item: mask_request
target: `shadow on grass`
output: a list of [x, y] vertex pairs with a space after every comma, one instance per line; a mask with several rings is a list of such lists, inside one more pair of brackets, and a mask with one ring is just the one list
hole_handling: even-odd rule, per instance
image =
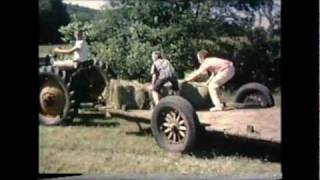
[[[204, 131], [197, 139], [196, 146], [190, 154], [196, 157], [201, 158], [208, 158], [208, 159], [223, 155], [224, 156], [242, 156], [246, 157], [257, 158], [273, 162], [281, 162], [280, 149], [281, 148], [280, 144], [263, 141], [254, 140], [246, 138], [235, 136], [226, 136], [220, 132], [208, 132]], [[120, 123], [116, 121], [110, 119], [106, 119], [98, 121], [95, 121], [95, 119], [89, 118], [79, 118], [80, 121], [72, 122], [66, 126], [89, 126], [116, 127], [120, 125]], [[144, 136], [152, 136], [152, 134], [150, 126], [140, 128], [138, 125], [136, 130], [126, 132], [127, 135]]]
[[69, 123], [65, 123], [64, 126], [78, 126], [95, 127], [116, 127], [120, 125], [120, 123], [116, 121], [111, 121], [107, 119], [102, 121], [97, 121], [93, 119], [86, 118], [82, 118], [77, 121], [74, 121]]
[[112, 122], [108, 121], [104, 122], [95, 122], [91, 120], [82, 120], [78, 122], [73, 122], [66, 125], [67, 126], [79, 126], [96, 127], [116, 127], [120, 125], [120, 123], [118, 122]]
[[[194, 149], [190, 154], [196, 157], [201, 158], [208, 158], [208, 159], [223, 155], [224, 156], [234, 156], [234, 155], [260, 159], [265, 160], [272, 162], [281, 162], [280, 149], [280, 144], [263, 141], [256, 140], [235, 136], [226, 136], [222, 133], [218, 132], [203, 132], [197, 139], [196, 145]], [[142, 131], [131, 132], [127, 132], [128, 135], [145, 136], [152, 136], [151, 128], [144, 128]]]
[[116, 127], [120, 125], [120, 123], [118, 122], [95, 122], [86, 120], [86, 121], [75, 122], [71, 124], [67, 125], [70, 126], [79, 126], [94, 127]]
[[195, 156], [201, 158], [213, 158], [216, 156], [222, 155], [225, 156], [236, 155], [253, 158], [257, 158], [268, 161], [273, 162], [281, 162], [281, 144], [275, 143], [250, 139], [236, 136], [226, 136], [222, 133], [218, 132], [204, 132], [197, 140], [197, 144], [195, 150], [191, 153]]
[[143, 136], [152, 136], [152, 132], [150, 127], [146, 128], [145, 128], [135, 131], [129, 131], [125, 133], [128, 135]]

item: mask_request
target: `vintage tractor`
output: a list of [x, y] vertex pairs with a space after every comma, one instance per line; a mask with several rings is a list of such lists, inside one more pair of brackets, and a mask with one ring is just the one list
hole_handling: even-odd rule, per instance
[[91, 60], [81, 63], [77, 69], [65, 70], [52, 66], [52, 64], [55, 60], [56, 56], [49, 55], [39, 58], [39, 120], [42, 125], [54, 125], [71, 122], [78, 113], [82, 103], [91, 104], [92, 106], [103, 105], [105, 101], [102, 94], [107, 84], [107, 75], [108, 67], [105, 62]]

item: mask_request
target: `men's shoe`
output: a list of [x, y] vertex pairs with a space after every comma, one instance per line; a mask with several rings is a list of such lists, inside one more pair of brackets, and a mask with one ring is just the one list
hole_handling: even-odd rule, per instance
[[218, 111], [223, 111], [224, 108], [222, 107], [213, 107], [212, 109], [211, 107], [209, 111], [213, 112]]

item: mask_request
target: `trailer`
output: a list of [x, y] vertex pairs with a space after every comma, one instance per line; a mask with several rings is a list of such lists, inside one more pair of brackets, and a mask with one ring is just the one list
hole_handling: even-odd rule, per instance
[[222, 133], [227, 136], [236, 136], [253, 140], [268, 142], [275, 144], [281, 144], [281, 112], [280, 107], [272, 106], [263, 107], [259, 106], [253, 106], [247, 103], [231, 103], [227, 104], [228, 109], [224, 111], [212, 112], [204, 110], [201, 111], [195, 110], [190, 102], [181, 96], [168, 96], [163, 98], [153, 110], [130, 110], [108, 109], [107, 113], [113, 117], [117, 117], [138, 123], [144, 123], [151, 124], [152, 133], [157, 143], [162, 148], [174, 152], [180, 152], [184, 153], [192, 150], [198, 138], [200, 138], [200, 134], [204, 131], [211, 133], [217, 132]]

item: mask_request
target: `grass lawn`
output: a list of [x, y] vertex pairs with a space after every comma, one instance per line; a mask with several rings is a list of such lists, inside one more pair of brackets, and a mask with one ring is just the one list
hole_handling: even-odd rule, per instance
[[113, 119], [82, 121], [76, 122], [71, 126], [46, 127], [42, 126], [39, 127], [39, 141], [40, 145], [39, 164], [39, 173], [72, 173], [95, 174], [147, 173], [164, 173], [187, 174], [239, 175], [269, 175], [280, 174], [281, 167], [280, 162], [274, 161], [270, 161], [263, 157], [255, 157], [251, 155], [241, 154], [241, 147], [247, 147], [253, 151], [260, 151], [254, 144], [250, 146], [234, 143], [228, 140], [219, 144], [220, 149], [212, 147], [201, 148], [196, 152], [189, 154], [177, 154], [171, 153], [159, 148], [150, 133], [138, 133], [138, 128], [136, 124], [118, 119]]

